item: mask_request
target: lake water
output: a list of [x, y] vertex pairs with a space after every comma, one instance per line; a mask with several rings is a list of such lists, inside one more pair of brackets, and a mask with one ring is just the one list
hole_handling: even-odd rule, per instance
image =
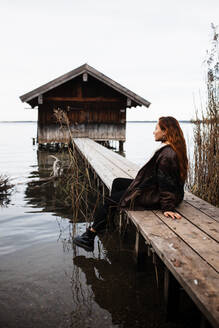
[[[173, 326], [164, 323], [163, 303], [160, 291], [156, 286], [156, 281], [153, 268], [146, 273], [137, 273], [132, 256], [133, 243], [131, 235], [129, 241], [122, 241], [116, 231], [100, 239], [96, 238], [95, 253], [87, 253], [81, 249], [73, 249], [71, 240], [75, 227], [72, 223], [71, 210], [64, 205], [62, 197], [58, 195], [55, 182], [51, 184], [47, 184], [31, 189], [30, 181], [38, 179], [39, 175], [47, 177], [51, 174], [53, 161], [46, 152], [37, 152], [37, 146], [32, 146], [32, 138], [36, 138], [36, 123], [0, 123], [0, 174], [7, 174], [15, 185], [15, 189], [9, 197], [7, 205], [0, 207], [0, 327], [81, 327], [189, 327], [188, 322]], [[126, 157], [140, 166], [144, 164], [158, 146], [153, 139], [153, 132], [155, 123], [127, 123], [127, 140], [124, 146]], [[186, 138], [189, 142], [189, 150], [192, 154], [193, 143], [192, 138], [192, 125], [188, 123], [181, 123]], [[84, 231], [86, 225], [82, 223], [76, 226], [78, 231]], [[64, 154], [63, 161], [67, 161]]]

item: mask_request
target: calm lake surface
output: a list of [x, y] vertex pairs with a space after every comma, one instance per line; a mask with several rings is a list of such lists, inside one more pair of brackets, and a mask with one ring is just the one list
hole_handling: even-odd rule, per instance
[[[162, 298], [157, 287], [153, 268], [146, 273], [137, 273], [132, 256], [133, 243], [130, 235], [130, 241], [122, 241], [116, 231], [97, 240], [94, 253], [88, 253], [80, 249], [73, 249], [71, 240], [75, 231], [82, 233], [85, 229], [85, 223], [72, 224], [71, 210], [66, 209], [63, 199], [58, 196], [55, 181], [49, 185], [31, 189], [30, 181], [37, 180], [41, 177], [49, 177], [52, 171], [53, 160], [47, 152], [37, 152], [37, 146], [32, 146], [32, 138], [36, 138], [36, 123], [0, 123], [0, 174], [7, 174], [15, 185], [15, 189], [4, 206], [0, 207], [0, 327], [121, 327], [189, 327], [187, 322], [185, 326], [181, 323], [172, 326], [164, 323], [164, 318]], [[158, 145], [153, 139], [153, 131], [156, 123], [131, 123], [127, 124], [127, 140], [125, 144], [125, 153], [127, 158], [141, 166], [147, 161]], [[193, 148], [192, 133], [192, 123], [180, 123], [191, 152]], [[66, 155], [63, 155], [62, 161], [67, 161]]]

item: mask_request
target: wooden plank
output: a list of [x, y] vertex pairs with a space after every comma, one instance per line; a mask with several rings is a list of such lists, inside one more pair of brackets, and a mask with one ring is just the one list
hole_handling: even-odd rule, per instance
[[82, 87], [80, 83], [77, 83], [77, 88], [76, 86], [77, 92], [77, 97], [80, 98], [82, 97]]
[[210, 237], [214, 239], [215, 241], [219, 242], [219, 222], [216, 221], [204, 213], [200, 211], [199, 210], [188, 203], [184, 201], [185, 202], [181, 203], [177, 209], [178, 212], [185, 217], [192, 223], [204, 232]]
[[153, 213], [155, 213], [165, 225], [166, 225], [195, 251], [201, 257], [210, 265], [211, 265], [214, 270], [219, 273], [219, 243], [217, 242], [199, 229], [184, 217], [180, 220], [174, 220], [170, 218], [165, 217], [161, 211], [157, 211]]
[[107, 187], [111, 185], [111, 180], [114, 179], [115, 176], [112, 171], [108, 171], [108, 172], [103, 170], [103, 163], [101, 163], [101, 160], [97, 161], [99, 159], [95, 156], [97, 155], [91, 150], [93, 149], [86, 149], [84, 144], [82, 145], [81, 146], [79, 142], [77, 145], [77, 149], [81, 152], [82, 152], [84, 156], [90, 165], [94, 168], [96, 173], [106, 185]]
[[88, 160], [89, 164], [94, 168], [97, 174], [101, 179], [107, 187], [110, 191], [111, 190], [112, 182], [118, 176], [127, 178], [129, 177], [126, 172], [125, 172], [121, 170], [117, 167], [112, 165], [113, 164], [108, 161], [106, 161], [104, 157], [94, 149], [93, 149], [92, 145], [86, 143], [86, 140], [80, 139], [74, 139], [74, 140], [76, 146], [87, 160]]
[[91, 140], [89, 140], [89, 142], [93, 142], [95, 147], [97, 151], [101, 152], [108, 160], [112, 161], [112, 158], [116, 160], [116, 162], [113, 162], [115, 166], [116, 165], [120, 165], [127, 170], [134, 173], [129, 173], [132, 174], [135, 176], [138, 171], [140, 168], [138, 165], [130, 161], [124, 157], [117, 153]]
[[[95, 171], [108, 188], [111, 187], [112, 181], [115, 178], [116, 174], [102, 161], [102, 157], [97, 156], [95, 151], [92, 150], [92, 148], [86, 146], [86, 144], [78, 142], [77, 144], [76, 142], [77, 149], [81, 152], [88, 162], [94, 169], [95, 167]], [[104, 170], [104, 168], [105, 167], [109, 170]]]
[[[98, 124], [100, 123], [96, 123], [92, 122], [94, 123], [89, 123], [89, 127], [86, 123], [72, 124], [70, 126], [73, 138], [81, 138], [88, 139], [88, 137], [92, 139], [103, 141], [104, 140], [124, 140], [125, 142], [125, 125], [113, 123], [112, 122], [108, 123]], [[59, 132], [60, 128], [59, 130], [57, 126], [57, 129]], [[69, 139], [69, 134], [68, 137]]]
[[136, 175], [139, 169], [139, 166], [129, 161], [120, 155], [95, 142], [92, 140], [88, 139], [88, 143], [94, 147], [98, 153], [100, 153], [107, 161], [111, 162], [113, 166], [116, 166], [123, 170], [128, 174], [130, 178], [134, 178]]
[[215, 220], [219, 222], [219, 208], [216, 207], [201, 199], [191, 193], [187, 191], [185, 193], [184, 199], [190, 204]]
[[67, 101], [74, 102], [105, 102], [122, 103], [122, 99], [118, 98], [114, 98], [96, 97], [66, 97], [62, 96], [64, 97], [45, 97], [44, 100], [47, 101], [59, 101], [63, 102]]
[[155, 214], [150, 211], [127, 211], [127, 213], [146, 240], [153, 247], [157, 254], [172, 273], [200, 310], [207, 318], [214, 328], [218, 328], [219, 318], [219, 276], [217, 272], [191, 248], [163, 223]]
[[[127, 164], [126, 166], [122, 165], [123, 161], [120, 161], [120, 157], [123, 159], [121, 156], [109, 150], [109, 152], [114, 154], [117, 156], [111, 156], [111, 159], [108, 155], [106, 158], [106, 151], [105, 153], [106, 148], [100, 145], [89, 139], [84, 138], [83, 140], [78, 141], [76, 140], [78, 139], [74, 138], [75, 143], [77, 144], [79, 141], [82, 146], [82, 142], [87, 148], [89, 152], [89, 149], [93, 149], [93, 150], [98, 156], [98, 158], [102, 157], [102, 160], [110, 166], [112, 170], [116, 168], [120, 171], [117, 171], [122, 173], [120, 173], [123, 177], [125, 173], [125, 177], [129, 178], [131, 177], [130, 173], [131, 169], [129, 171], [129, 167]], [[120, 175], [116, 176], [119, 177], [119, 176]], [[103, 150], [102, 152], [100, 151]]]

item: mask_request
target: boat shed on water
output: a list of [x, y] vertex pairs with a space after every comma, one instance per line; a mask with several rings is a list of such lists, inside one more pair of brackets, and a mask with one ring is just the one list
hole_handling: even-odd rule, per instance
[[126, 108], [141, 106], [149, 107], [150, 102], [139, 96], [103, 74], [87, 64], [85, 64], [25, 94], [20, 97], [21, 101], [27, 103], [33, 108], [38, 107], [38, 120], [37, 141], [39, 144], [56, 143], [69, 143], [69, 130], [67, 127], [60, 129], [60, 125], [57, 120], [57, 116], [54, 114], [56, 110], [60, 110], [66, 114], [71, 132], [72, 137], [87, 137], [97, 141], [104, 141], [115, 140], [119, 141], [121, 146], [125, 140], [126, 112]]

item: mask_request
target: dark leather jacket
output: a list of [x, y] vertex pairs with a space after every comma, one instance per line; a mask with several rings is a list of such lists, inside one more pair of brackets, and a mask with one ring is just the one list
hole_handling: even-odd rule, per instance
[[172, 149], [170, 145], [164, 145], [161, 149], [157, 150], [153, 156], [139, 171], [136, 177], [124, 194], [120, 202], [120, 207], [139, 210], [150, 209], [160, 209], [164, 211], [175, 211], [175, 207], [183, 200], [184, 194], [184, 182], [181, 181], [178, 160], [176, 152]]

